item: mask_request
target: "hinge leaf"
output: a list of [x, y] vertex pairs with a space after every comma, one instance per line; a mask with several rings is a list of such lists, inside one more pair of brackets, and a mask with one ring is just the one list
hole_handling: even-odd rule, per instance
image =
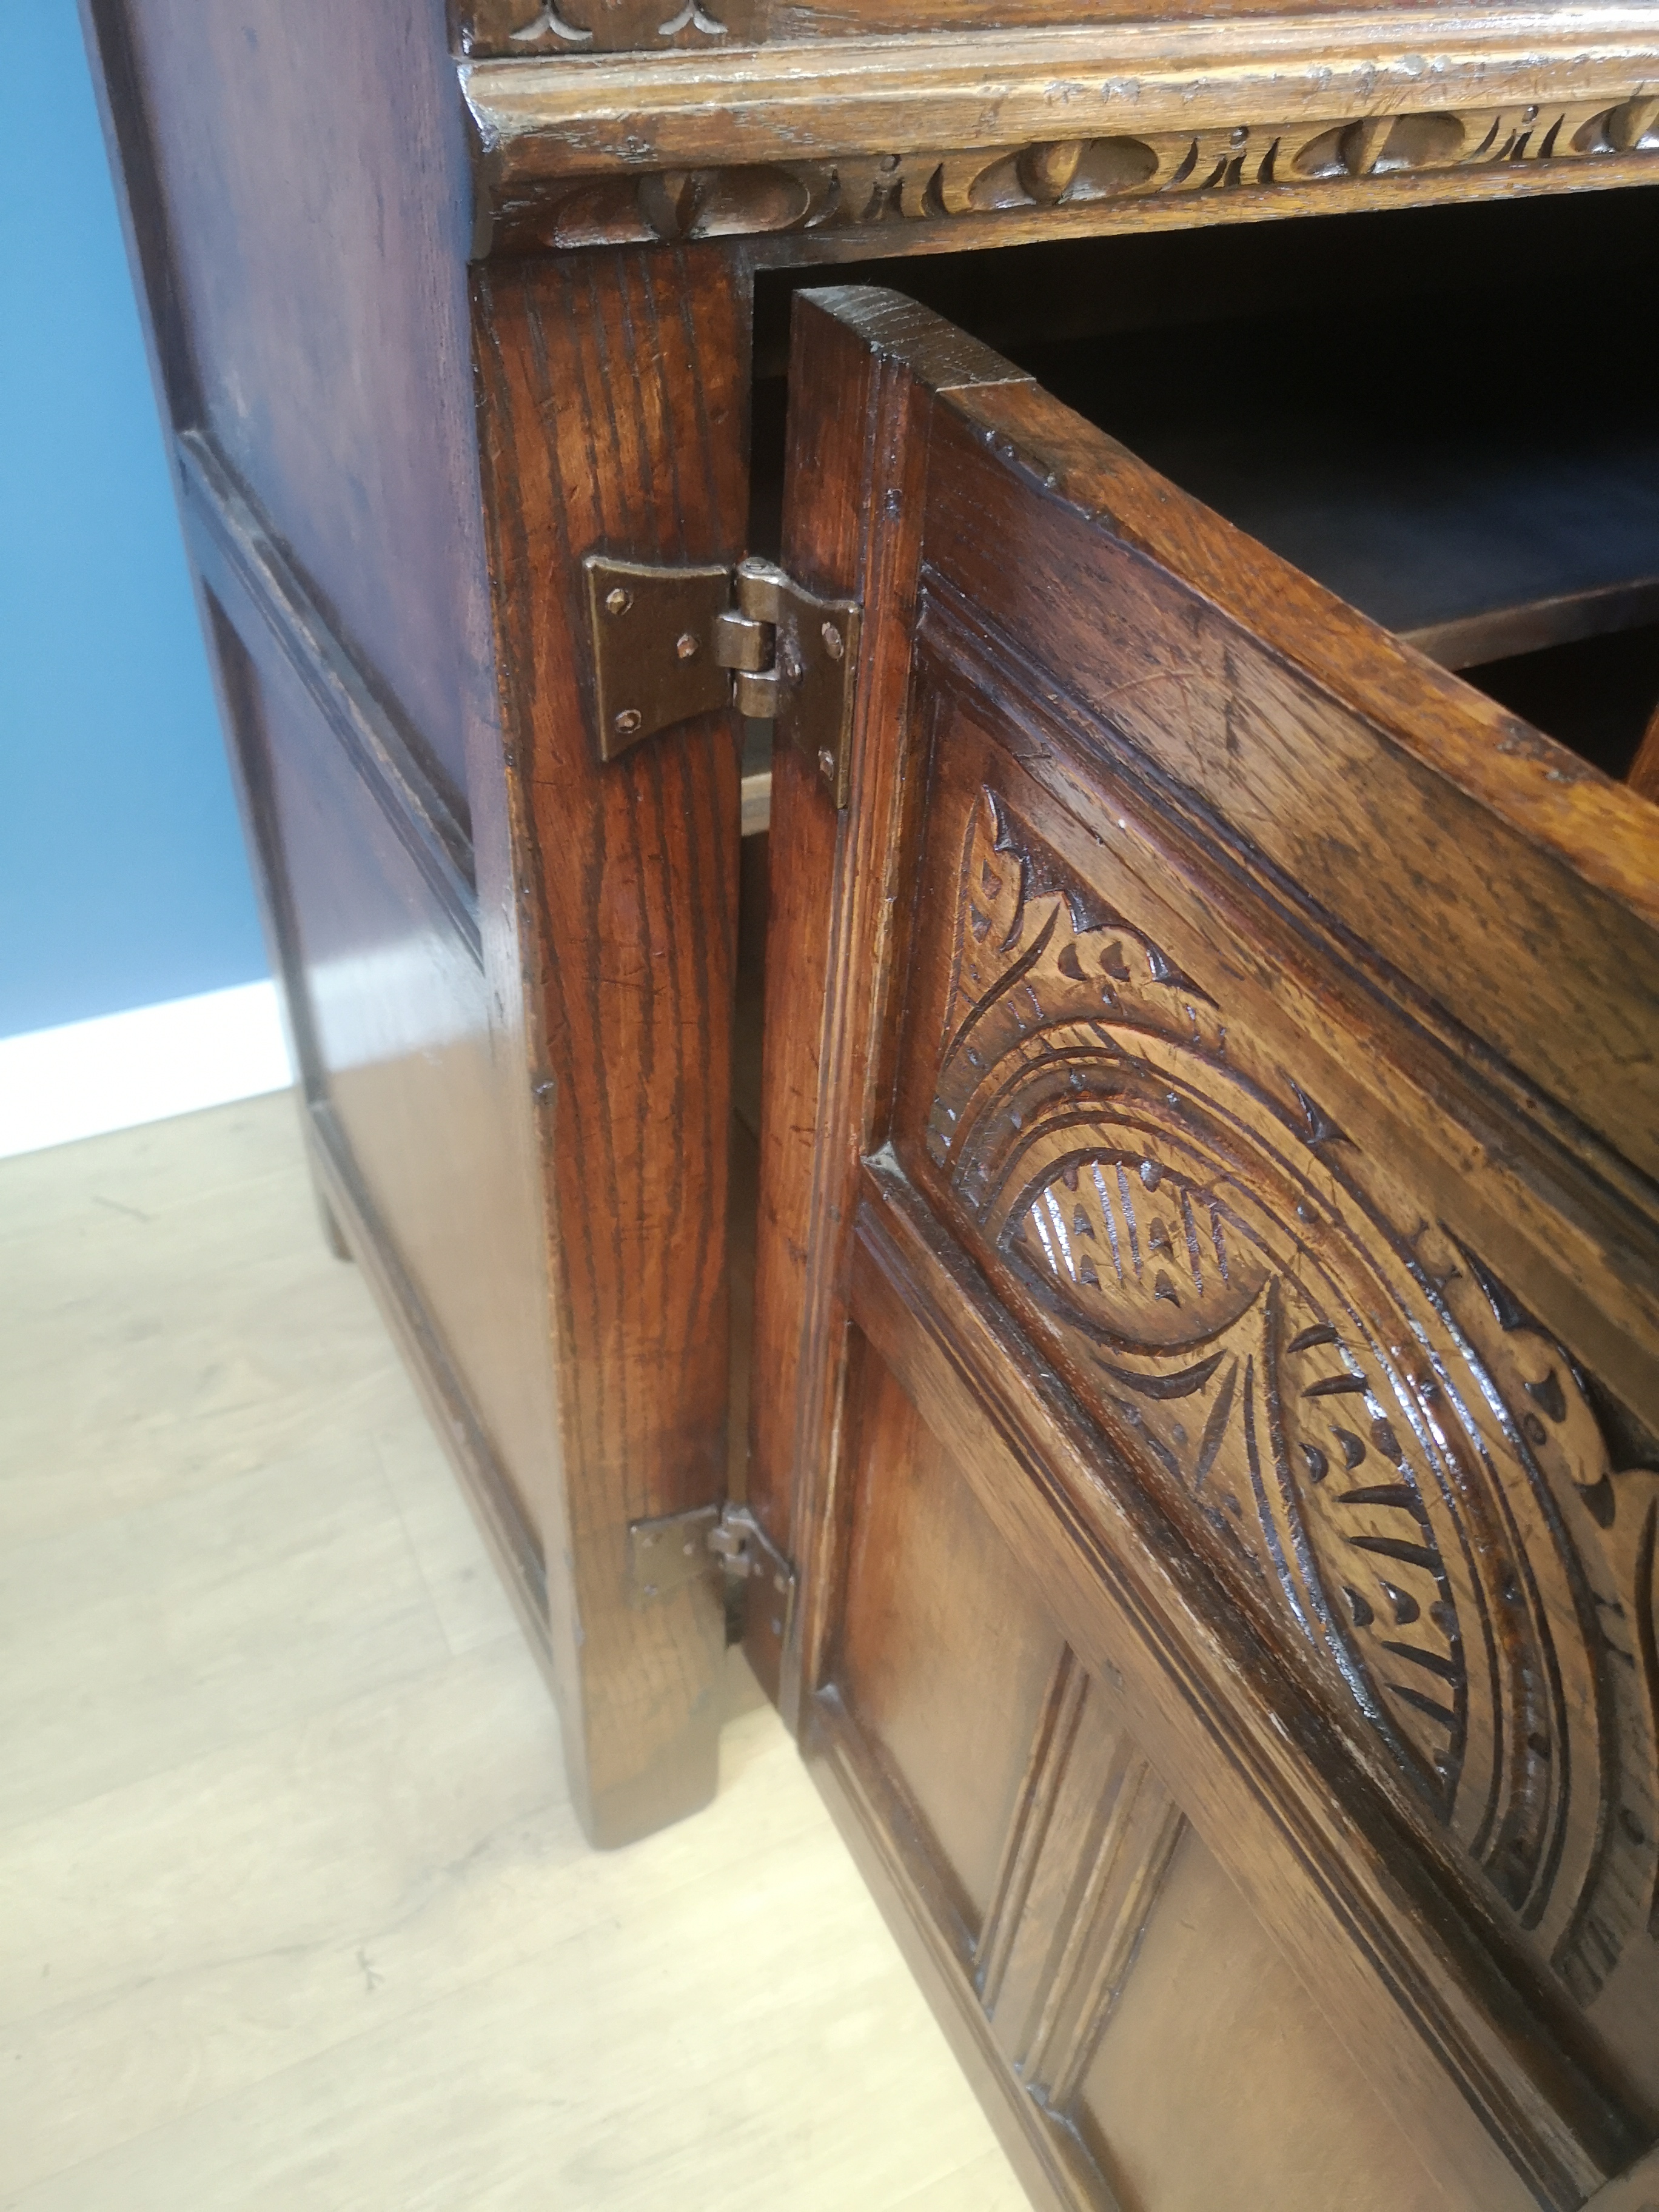
[[777, 1701], [783, 1656], [791, 1629], [797, 1585], [797, 1573], [746, 1505], [727, 1503], [629, 1523], [629, 1602], [638, 1609], [665, 1601], [690, 1583], [723, 1571], [727, 1584], [727, 1619], [742, 1616], [741, 1640], [747, 1657], [769, 1695]]
[[583, 561], [586, 585], [599, 752], [602, 761], [613, 761], [647, 737], [680, 721], [727, 708], [731, 685], [713, 650], [715, 622], [729, 605], [732, 572], [724, 565], [668, 568], [619, 561], [594, 553]]
[[847, 803], [852, 712], [860, 619], [858, 603], [809, 592], [775, 563], [750, 558], [738, 568], [653, 566], [592, 553], [584, 559], [600, 757], [613, 761], [644, 738], [676, 723], [732, 705], [747, 719], [775, 722], [776, 739], [806, 752], [839, 809]]

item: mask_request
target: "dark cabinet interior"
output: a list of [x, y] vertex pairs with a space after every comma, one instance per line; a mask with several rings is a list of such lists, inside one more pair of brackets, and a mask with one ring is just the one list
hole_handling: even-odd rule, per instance
[[1004, 353], [1078, 412], [1275, 552], [1617, 780], [1627, 775], [1659, 695], [1659, 431], [1652, 415], [1650, 366], [1659, 331], [1659, 191], [1642, 191], [1276, 222], [1245, 231], [1195, 230], [804, 272], [763, 272], [757, 280], [753, 540], [762, 552], [776, 546], [787, 395], [781, 364], [790, 297], [804, 283], [869, 281], [912, 294]]

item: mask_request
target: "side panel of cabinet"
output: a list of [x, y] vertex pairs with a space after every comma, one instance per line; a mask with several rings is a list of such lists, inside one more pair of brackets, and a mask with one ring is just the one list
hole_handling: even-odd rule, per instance
[[640, 558], [735, 556], [743, 548], [746, 330], [732, 277], [665, 256], [469, 276], [471, 176], [443, 6], [329, 10], [263, 0], [87, 0], [196, 559], [263, 883], [274, 966], [284, 981], [319, 1179], [380, 1296], [507, 1571], [558, 1694], [574, 1798], [595, 1840], [617, 1844], [697, 1807], [715, 1786], [722, 1626], [714, 1578], [641, 1610], [628, 1575], [629, 1520], [720, 1498], [726, 1480], [725, 1179], [738, 799], [731, 731], [683, 732], [603, 772], [584, 698], [579, 560], [591, 544]]
[[87, 0], [85, 12], [198, 589], [276, 972], [283, 991], [314, 1170], [326, 1205], [370, 1278], [568, 1712], [577, 1662], [569, 1605], [548, 1607], [546, 1561], [562, 1559], [561, 1497], [517, 939], [491, 661], [465, 311], [467, 181], [441, 10], [356, 9], [349, 22], [251, 0], [222, 9], [189, 0]]
[[171, 295], [165, 368], [178, 426], [202, 428], [268, 521], [317, 601], [465, 808], [469, 744], [487, 743], [495, 711], [472, 417], [465, 276], [471, 190], [441, 4], [331, 6], [325, 0], [87, 0], [113, 80], [125, 46], [131, 74], [117, 131], [144, 140], [127, 157], [130, 176], [145, 155], [152, 167], [154, 295]]

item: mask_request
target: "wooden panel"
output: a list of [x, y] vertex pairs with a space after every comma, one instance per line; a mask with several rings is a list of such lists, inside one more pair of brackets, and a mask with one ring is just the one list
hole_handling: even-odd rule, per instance
[[[128, 12], [172, 258], [175, 343], [188, 355], [172, 380], [188, 409], [179, 425], [208, 428], [343, 635], [354, 643], [459, 794], [467, 787], [466, 753], [493, 721], [468, 356], [465, 268], [470, 231], [465, 149], [449, 71], [441, 5], [331, 7], [320, 0], [131, 0]], [[96, 0], [94, 21], [112, 14], [112, 0]]]
[[[842, 824], [812, 759], [784, 744], [773, 755], [766, 992], [762, 1072], [762, 1156], [756, 1278], [757, 1369], [771, 1381], [751, 1407], [750, 1499], [777, 1543], [791, 1547], [797, 1421], [814, 1419], [823, 1378], [802, 1379], [799, 1365], [808, 1265], [808, 1225], [820, 1164], [817, 1143], [821, 1037], [837, 926], [830, 895]], [[886, 424], [879, 445], [866, 441], [866, 410], [877, 400], [875, 366], [801, 352], [792, 365], [788, 466], [793, 479], [819, 487], [819, 495], [795, 506], [787, 553], [792, 574], [822, 594], [860, 596], [867, 575], [882, 572], [895, 557], [885, 540], [903, 538], [902, 500], [888, 474], [903, 466], [904, 424]], [[877, 662], [866, 640], [866, 668]]]
[[[1659, 1470], [1643, 1474], [1628, 1413], [1576, 1364], [1459, 1231], [1455, 1213], [1423, 1224], [1418, 1192], [1377, 1162], [1370, 1129], [1351, 1119], [1340, 1138], [1308, 1090], [1280, 1090], [1223, 972], [1186, 944], [1176, 962], [1137, 883], [1101, 864], [1086, 828], [1081, 867], [1060, 863], [1020, 810], [1044, 804], [1007, 755], [947, 714], [937, 743], [921, 908], [930, 918], [912, 1035], [927, 1076], [902, 1109], [898, 1153], [951, 1216], [1085, 1405], [1142, 1465], [1144, 1480], [1282, 1639], [1291, 1665], [1324, 1650], [1325, 1693], [1370, 1748], [1380, 1731], [1432, 1838], [1451, 1844], [1510, 1905], [1544, 1960], [1643, 2068], [1653, 1981], [1641, 1932], [1659, 1822], [1658, 1683], [1638, 1643], [1609, 1650], [1606, 1624], [1652, 1610], [1651, 1532]], [[1416, 1218], [1408, 1264], [1391, 1252], [1387, 1224]]]
[[[1031, 385], [948, 411], [938, 431], [939, 501], [930, 519], [928, 554], [940, 577], [972, 605], [999, 605], [998, 627], [1066, 675], [1073, 696], [1224, 817], [1306, 894], [1407, 975], [1455, 990], [1462, 1018], [1642, 1165], [1659, 1165], [1659, 1134], [1645, 1111], [1659, 925], [1651, 817], [1623, 791], [1443, 672], [1432, 672], [1327, 593], [1180, 493]], [[1057, 481], [1039, 532], [1015, 524], [1024, 473], [1008, 465], [981, 479], [962, 466], [991, 434], [1006, 437]], [[1507, 881], [1534, 927], [1497, 941], [1474, 886]], [[1414, 854], [1411, 896], [1397, 896], [1389, 857], [1405, 842]], [[1081, 611], [1109, 597], [1116, 618], [1108, 629]], [[1571, 1013], [1557, 994], [1572, 975]]]
[[1037, 1582], [1070, 1648], [1091, 1677], [1121, 1698], [1124, 1724], [1163, 1774], [1178, 1778], [1182, 1808], [1243, 1887], [1348, 2047], [1362, 2046], [1393, 2113], [1436, 2144], [1437, 2158], [1482, 2208], [1528, 2202], [1525, 2186], [1478, 2127], [1471, 2106], [1531, 2162], [1533, 2187], [1547, 2203], [1575, 2206], [1596, 2170], [1583, 2145], [1540, 2100], [1539, 2082], [1574, 2100], [1574, 2124], [1616, 2155], [1632, 2136], [1562, 2048], [1559, 2023], [1522, 2010], [1492, 1972], [1483, 1928], [1458, 1921], [1370, 1777], [1347, 1767], [1278, 1659], [1248, 1629], [1108, 1442], [1085, 1421], [1041, 1358], [1019, 1339], [971, 1266], [890, 1170], [867, 1178], [850, 1289], [851, 1314], [952, 1453], [1010, 1553]]
[[1203, 1843], [1188, 1829], [1178, 1846], [1127, 1984], [1081, 2087], [1079, 2118], [1127, 2212], [1459, 2212], [1468, 2201], [1431, 2172], [1418, 2142], [1391, 2118]]
[[[1124, 1725], [1119, 1695], [1090, 1678], [1026, 1589], [1024, 1571], [889, 1370], [864, 1346], [853, 1362], [857, 1484], [837, 1690], [848, 1719], [879, 1752], [968, 1894], [967, 1930], [986, 1923], [969, 1970], [1006, 2066], [1041, 2106], [1071, 2190], [1097, 2203], [1110, 2181], [1122, 2206], [1322, 2208], [1338, 2169], [1344, 2198], [1370, 2212], [1448, 2212], [1460, 2200], [1432, 2179], [1207, 1851], [1197, 1842]], [[912, 1858], [910, 1880], [927, 1886], [933, 1869]]]
[[527, 1532], [545, 1525], [554, 1487], [541, 1309], [521, 1291], [536, 1281], [539, 1259], [500, 1071], [495, 1065], [480, 957], [398, 836], [383, 802], [319, 715], [289, 665], [255, 633], [238, 716], [250, 782], [263, 793], [273, 839], [268, 851], [291, 933], [291, 986], [309, 1097], [331, 1109], [359, 1178], [449, 1362], [459, 1373], [515, 1492], [516, 1517]]
[[[939, 499], [940, 617], [975, 685], [1017, 702], [1045, 688], [1029, 656], [1065, 671], [1069, 706], [1018, 743], [1029, 772], [1063, 808], [1106, 744], [1123, 776], [1097, 823], [1060, 836], [1085, 876], [1132, 878], [1159, 907], [1157, 941], [1183, 971], [1206, 944], [1225, 957], [1224, 1021], [1247, 991], [1263, 1047], [1345, 1132], [1365, 1124], [1379, 1158], [1411, 1159], [1423, 1203], [1448, 1214], [1502, 1279], [1526, 1279], [1529, 1308], [1652, 1425], [1659, 1416], [1655, 1368], [1638, 1349], [1659, 1325], [1659, 1198], [1651, 1178], [1659, 938], [1652, 909], [1652, 813], [1629, 793], [1450, 678], [1425, 665], [1167, 487], [1152, 490], [1138, 465], [1040, 396], [1011, 387], [1002, 419], [1038, 421], [1087, 448], [1102, 477], [1073, 480], [1052, 510], [1056, 538], [1021, 545], [1000, 499], [1021, 481], [1011, 468], [990, 501], [960, 478]], [[955, 592], [1002, 592], [1012, 610], [989, 659], [943, 611]], [[1164, 558], [1204, 576], [1206, 598], [1192, 597], [1136, 545], [1143, 522]], [[934, 450], [982, 454], [985, 428], [944, 428]], [[1029, 465], [1066, 482], [1065, 461], [1039, 434]], [[1087, 623], [1072, 612], [1096, 592], [1113, 598], [1114, 621]], [[1052, 734], [1071, 715], [1084, 751]], [[1395, 866], [1402, 845], [1413, 857], [1403, 896]]]
[[852, 1523], [836, 1679], [850, 1712], [890, 1762], [927, 1823], [963, 1894], [966, 1925], [977, 1931], [991, 1905], [1004, 1846], [1060, 1647], [1059, 1636], [975, 1500], [898, 1383], [872, 1353], [859, 1360], [855, 1386]]
[[635, 1611], [628, 1604], [628, 1522], [711, 1504], [726, 1492], [729, 1332], [725, 1259], [739, 820], [738, 730], [729, 714], [679, 726], [602, 766], [589, 719], [580, 561], [590, 550], [636, 560], [734, 561], [741, 552], [745, 510], [747, 311], [735, 270], [713, 250], [698, 248], [657, 257], [594, 256], [479, 274], [475, 290], [487, 518], [534, 1062], [534, 1089], [548, 1196], [571, 1600], [582, 1633], [580, 1755], [591, 1770], [591, 1832], [619, 1842], [705, 1802], [715, 1786], [720, 1652], [708, 1636], [706, 1584]]
[[[356, 1234], [392, 1237], [375, 1269], [394, 1305], [432, 1304], [434, 1328], [404, 1328], [416, 1357], [466, 1366], [478, 1424], [462, 1456], [507, 1452], [536, 1395], [537, 1520], [574, 1800], [597, 1840], [619, 1843], [704, 1802], [714, 1786], [722, 1620], [713, 1575], [636, 1613], [629, 1607], [629, 1520], [720, 1498], [726, 1481], [726, 1209], [738, 765], [726, 723], [674, 735], [602, 776], [585, 718], [577, 561], [592, 544], [643, 558], [742, 551], [747, 331], [733, 271], [709, 257], [519, 274], [467, 307], [469, 212], [464, 135], [438, 8], [355, 10], [349, 25], [262, 1], [141, 0], [129, 26], [97, 0], [173, 417], [221, 514], [246, 510], [221, 549], [267, 623], [344, 752], [312, 757], [324, 820], [290, 775], [263, 856], [283, 907], [277, 954], [295, 984], [295, 1026], [323, 1030], [329, 1099], [316, 1124]], [[474, 942], [471, 970], [398, 869], [404, 862]], [[339, 799], [345, 760], [375, 763], [368, 807]], [[391, 883], [391, 911], [354, 912], [350, 881], [361, 873], [370, 907]], [[475, 406], [488, 442], [488, 518], [482, 512]], [[428, 1374], [430, 1397], [446, 1421], [454, 1393]], [[303, 824], [317, 851], [278, 849]]]
[[1089, 2057], [1134, 1968], [1147, 1918], [1158, 1907], [1168, 1865], [1185, 1826], [1179, 1808], [1124, 1725], [1119, 1684], [1103, 1688], [1066, 1650], [1055, 1667], [1016, 1820], [1010, 1825], [993, 1923], [979, 1949], [978, 1984], [999, 2042], [1030, 2090], [1053, 2112], [1069, 2118]]
[[[1097, 821], [1126, 822], [1125, 800], [1098, 760], [1068, 780], [1094, 793], [1082, 821], [1053, 810], [1067, 741], [1033, 742], [1034, 714], [1022, 714], [1018, 749], [1059, 769], [1036, 780], [972, 731], [987, 692], [976, 665], [974, 699], [940, 708], [923, 896], [927, 946], [914, 1019], [918, 1063], [899, 1115], [899, 1157], [963, 1223], [1006, 1297], [1054, 1350], [1067, 1380], [1246, 1599], [1273, 1588], [1290, 1666], [1334, 1639], [1325, 1692], [1362, 1728], [1392, 1737], [1430, 1842], [1461, 1852], [1650, 2095], [1655, 1984], [1643, 1932], [1655, 1834], [1659, 1683], [1640, 1638], [1611, 1650], [1606, 1623], [1650, 1614], [1656, 1456], [1641, 1424], [1535, 1315], [1534, 1270], [1519, 1297], [1472, 1234], [1462, 1194], [1433, 1180], [1420, 1146], [1393, 1147], [1359, 1101], [1338, 1109], [1293, 1042], [1259, 1040], [1234, 948], [1266, 946], [1272, 925], [1243, 908], [1222, 929], [1194, 848], [1156, 874], [1103, 854]], [[1176, 878], [1185, 922], [1166, 933]], [[1415, 1342], [1430, 1364], [1419, 1373], [1398, 1347]], [[1629, 1000], [1607, 1012], [1645, 1026]]]
[[390, 709], [329, 623], [206, 433], [185, 430], [176, 443], [186, 533], [198, 569], [221, 602], [234, 603], [245, 622], [279, 648], [367, 786], [380, 795], [382, 810], [459, 933], [481, 961], [483, 951], [472, 841], [444, 778], [428, 772], [428, 756], [417, 736]]
[[[862, 596], [869, 648], [854, 712], [850, 803], [830, 897], [831, 1001], [822, 1034], [799, 1435], [807, 1704], [836, 1695], [838, 1531], [856, 1508], [837, 1443], [862, 1370], [844, 1357], [850, 1327], [878, 1353], [1053, 1615], [1091, 1686], [1052, 1686], [1022, 1798], [1050, 1809], [1009, 1843], [997, 1895], [1034, 1899], [1037, 1918], [997, 1911], [984, 1953], [993, 2047], [1065, 2093], [1087, 2060], [1086, 1988], [1111, 1996], [1136, 1923], [1131, 1870], [1158, 1856], [1085, 1845], [1104, 1807], [1158, 1806], [1154, 1771], [1243, 1891], [1392, 2123], [1416, 2131], [1453, 2202], [1578, 2203], [1651, 2137], [1651, 1899], [1659, 1701], [1648, 1632], [1659, 1468], [1648, 1433], [1655, 1256], [1649, 1152], [1659, 983], [1648, 813], [1635, 799], [1352, 615], [1044, 396], [891, 296], [830, 292], [796, 301], [795, 357], [866, 399], [856, 500], [870, 520], [836, 584]], [[867, 1779], [853, 1783], [948, 1954], [962, 1949], [895, 1813]], [[1044, 2122], [1029, 2121], [1080, 2203], [1091, 2187]], [[873, 1709], [883, 1690], [873, 1638], [859, 1695]], [[799, 480], [786, 496], [785, 547], [803, 533]], [[1427, 2200], [1396, 2158], [1401, 2203]]]
[[[809, 1701], [803, 1711], [802, 1750], [845, 1840], [1038, 2212], [1074, 2212], [1097, 2201], [1098, 2169], [1070, 2132], [1032, 2124], [1033, 2103], [993, 2038], [972, 1978], [971, 1944], [954, 1914], [955, 1897], [934, 1870], [932, 1856], [903, 1801], [896, 1795], [886, 1771], [830, 1689]], [[1076, 2166], [1080, 2159], [1084, 2170], [1079, 2197]]]

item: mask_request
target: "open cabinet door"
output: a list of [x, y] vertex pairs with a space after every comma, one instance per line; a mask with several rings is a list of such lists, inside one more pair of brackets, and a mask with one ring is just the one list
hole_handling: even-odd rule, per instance
[[775, 788], [752, 1504], [801, 1573], [784, 1690], [808, 1758], [1036, 2202], [1146, 2212], [1409, 2212], [1581, 2206], [1641, 2158], [1659, 2130], [1659, 1773], [1654, 1543], [1659, 1505], [1659, 813], [1415, 654], [1187, 496], [986, 349], [894, 295], [841, 289], [797, 300], [785, 560], [799, 585], [861, 603], [862, 644], [845, 757], [781, 726]]

